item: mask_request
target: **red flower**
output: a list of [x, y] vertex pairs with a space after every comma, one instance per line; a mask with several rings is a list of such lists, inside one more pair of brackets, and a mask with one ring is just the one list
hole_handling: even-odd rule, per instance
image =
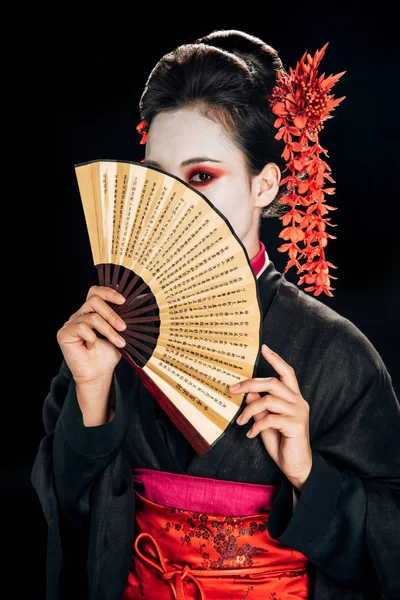
[[[304, 291], [313, 292], [316, 297], [323, 292], [332, 298], [330, 279], [338, 279], [329, 274], [329, 267], [336, 268], [333, 264], [325, 260], [325, 248], [329, 238], [336, 238], [326, 232], [326, 225], [334, 226], [326, 216], [334, 207], [325, 204], [325, 194], [331, 195], [335, 193], [335, 187], [324, 188], [325, 180], [335, 183], [330, 174], [331, 170], [329, 166], [320, 156], [329, 154], [319, 144], [319, 133], [323, 128], [323, 122], [333, 117], [329, 114], [345, 97], [335, 99], [329, 91], [345, 72], [325, 78], [325, 74], [318, 76], [317, 69], [329, 43], [312, 56], [306, 52], [293, 71], [291, 67], [289, 73], [278, 72], [278, 81], [268, 99], [273, 113], [278, 117], [274, 124], [278, 131], [275, 138], [285, 141], [285, 147], [282, 155], [287, 163], [286, 170], [291, 173], [283, 178], [280, 185], [286, 185], [290, 192], [280, 199], [283, 204], [290, 204], [292, 209], [281, 218], [285, 228], [278, 236], [291, 241], [277, 248], [281, 252], [288, 252], [290, 259], [285, 267], [284, 274], [293, 266], [297, 266], [297, 273], [306, 272], [298, 281], [299, 286], [303, 283], [310, 284]], [[299, 261], [304, 258], [305, 262], [302, 266]], [[300, 249], [299, 242], [303, 243], [304, 247]], [[306, 209], [301, 210], [298, 205]]]

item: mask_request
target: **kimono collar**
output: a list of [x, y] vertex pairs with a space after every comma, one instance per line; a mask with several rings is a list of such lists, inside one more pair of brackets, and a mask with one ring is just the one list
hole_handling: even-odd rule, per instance
[[251, 259], [250, 263], [254, 273], [257, 278], [259, 298], [261, 306], [263, 320], [264, 320], [274, 298], [279, 286], [283, 279], [283, 275], [277, 271], [273, 263], [269, 257], [264, 244], [260, 240], [260, 249], [257, 255]]
[[263, 268], [267, 266], [269, 262], [269, 258], [265, 246], [262, 241], [259, 241], [260, 249], [256, 256], [251, 259], [250, 263], [255, 275], [258, 278]]

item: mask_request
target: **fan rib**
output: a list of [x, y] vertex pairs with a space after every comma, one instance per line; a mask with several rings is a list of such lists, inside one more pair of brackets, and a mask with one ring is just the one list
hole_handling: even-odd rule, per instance
[[131, 281], [124, 292], [125, 297], [128, 299], [130, 293], [136, 284], [139, 279], [139, 275], [135, 274], [134, 275]]
[[138, 297], [137, 299], [132, 302], [128, 304], [126, 303], [122, 306], [121, 307], [120, 314], [123, 314], [132, 310], [136, 310], [138, 307], [149, 299], [153, 299], [154, 297], [152, 293], [150, 293], [142, 297], [142, 296]]
[[127, 311], [122, 311], [121, 310], [120, 315], [123, 319], [124, 316], [129, 317], [133, 316], [137, 316], [141, 314], [149, 312], [154, 309], [157, 309], [158, 307], [157, 303], [154, 303], [154, 304], [140, 308], [141, 309], [135, 309]]
[[131, 273], [131, 272], [129, 269], [125, 268], [123, 274], [123, 275], [119, 284], [119, 288], [118, 290], [121, 294], [125, 295], [125, 287], [127, 283], [129, 277]]
[[156, 338], [134, 331], [128, 331], [130, 332], [126, 334], [126, 337], [130, 337], [133, 339], [141, 339], [145, 341], [147, 341], [153, 344], [154, 346], [156, 343]]
[[[126, 347], [133, 356], [137, 357], [142, 364], [144, 364], [148, 361], [140, 353], [136, 351], [130, 343], [128, 343], [127, 342]], [[128, 352], [127, 351], [124, 355], [129, 356]]]
[[149, 316], [151, 317], [146, 317], [130, 318], [124, 319], [127, 324], [139, 323], [150, 322], [156, 322], [160, 321], [160, 320], [159, 316]]
[[126, 298], [127, 302], [131, 302], [133, 300], [144, 290], [149, 287], [147, 283], [143, 282], [143, 284], [138, 287], [134, 292], [130, 293], [131, 289], [129, 289], [129, 285], [126, 292]]
[[99, 284], [100, 286], [104, 286], [104, 265], [102, 264], [100, 264], [96, 266], [98, 275]]
[[119, 273], [120, 269], [120, 265], [115, 265], [114, 268], [111, 285], [112, 288], [117, 290], [119, 292], [119, 288], [118, 290], [116, 289], [119, 287], [117, 283], [118, 281]]
[[110, 263], [106, 263], [105, 266], [105, 270], [104, 285], [108, 287], [112, 287], [110, 285], [110, 267], [111, 267]]
[[150, 347], [140, 342], [134, 337], [130, 335], [130, 333], [123, 332], [124, 336], [127, 340], [129, 340], [130, 345], [132, 345], [136, 348], [139, 348], [151, 355], [153, 351], [155, 344], [155, 340], [152, 340], [153, 346], [152, 348], [148, 348]]
[[[149, 293], [142, 295], [138, 296], [136, 299], [129, 303], [129, 308], [135, 307], [133, 308], [135, 308], [139, 306], [145, 302], [149, 299], [153, 298], [154, 296], [150, 291]], [[127, 306], [125, 303], [124, 308]]]
[[160, 328], [147, 326], [142, 326], [137, 324], [135, 327], [135, 332], [138, 331], [145, 331], [158, 333]]

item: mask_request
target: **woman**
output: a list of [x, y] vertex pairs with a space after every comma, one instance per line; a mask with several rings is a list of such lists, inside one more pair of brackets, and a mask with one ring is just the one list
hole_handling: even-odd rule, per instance
[[[123, 303], [125, 298], [109, 288], [91, 287], [86, 300], [56, 334], [64, 358], [60, 371], [53, 380], [43, 409], [46, 437], [42, 439], [31, 475], [49, 527], [47, 599], [74, 598], [129, 600], [140, 598], [287, 599], [291, 598], [346, 599], [377, 598], [381, 589], [387, 599], [399, 597], [400, 585], [396, 565], [399, 555], [399, 405], [387, 369], [369, 340], [349, 321], [291, 283], [275, 269], [259, 236], [260, 217], [281, 215], [285, 209], [279, 198], [288, 191], [282, 184], [284, 140], [276, 139], [275, 116], [265, 98], [271, 95], [283, 67], [276, 51], [258, 39], [238, 31], [215, 32], [162, 58], [149, 77], [140, 104], [146, 153], [144, 164], [156, 166], [184, 180], [203, 193], [225, 215], [245, 247], [258, 282], [263, 314], [263, 350], [255, 378], [244, 381], [239, 393], [246, 393], [241, 416], [210, 451], [198, 457], [121, 355], [125, 325], [107, 303]], [[331, 290], [325, 269], [320, 289]]]

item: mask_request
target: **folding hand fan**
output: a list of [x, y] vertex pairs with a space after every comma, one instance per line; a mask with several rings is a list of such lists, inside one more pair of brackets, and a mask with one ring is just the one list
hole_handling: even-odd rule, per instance
[[256, 279], [244, 246], [227, 220], [204, 195], [180, 179], [159, 169], [128, 161], [100, 160], [75, 165], [75, 169], [93, 256], [100, 284], [116, 289], [126, 297], [125, 304], [112, 306], [127, 324], [126, 330], [120, 333], [126, 340], [126, 346], [119, 351], [138, 374], [144, 384], [198, 453], [202, 455], [214, 445], [237, 415], [244, 396], [230, 393], [228, 386], [253, 376], [260, 355], [262, 314]]

